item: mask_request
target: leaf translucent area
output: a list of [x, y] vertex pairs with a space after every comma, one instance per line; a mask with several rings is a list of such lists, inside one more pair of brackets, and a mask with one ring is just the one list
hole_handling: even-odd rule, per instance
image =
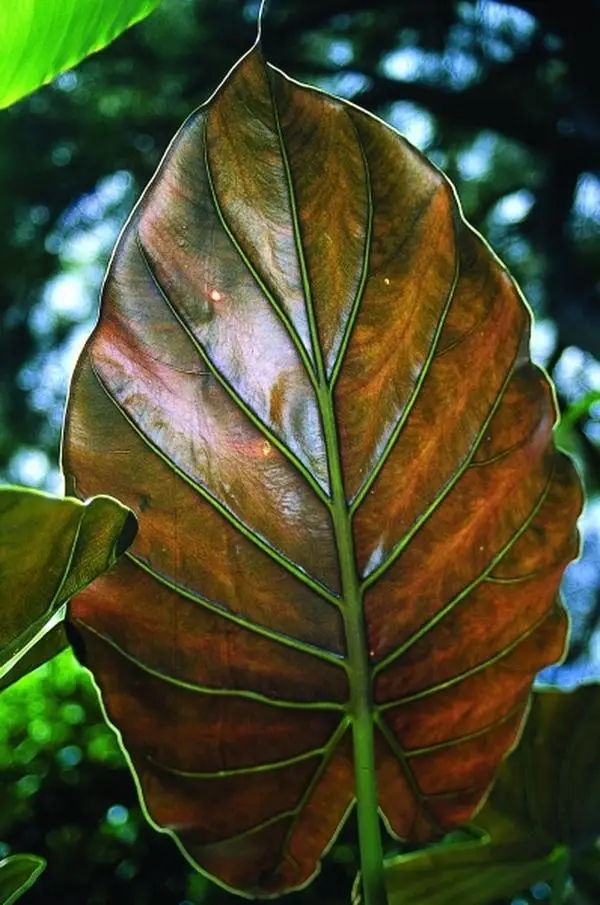
[[2, 3], [0, 7], [0, 108], [6, 107], [38, 88], [81, 61], [86, 56], [105, 47], [126, 29], [147, 16], [157, 5], [160, 0], [19, 0], [18, 4]]
[[525, 839], [547, 849], [558, 843], [566, 844], [576, 851], [593, 844], [600, 834], [600, 778], [598, 768], [600, 760], [600, 684], [583, 685], [571, 692], [540, 688], [533, 696], [531, 711], [518, 747], [502, 766], [488, 802], [476, 819], [476, 823], [503, 840]]
[[[389, 859], [385, 866], [389, 905], [454, 905], [459, 902], [463, 905], [490, 905], [502, 900], [508, 900], [534, 884], [544, 881], [551, 883], [564, 866], [565, 846], [557, 846], [548, 854], [530, 851], [522, 843], [511, 845], [494, 845], [488, 836], [478, 841], [434, 846], [426, 850]], [[354, 900], [354, 905], [361, 905], [360, 892]]]
[[26, 854], [20, 854], [11, 856], [0, 861], [0, 905], [13, 905], [35, 882], [46, 866], [46, 862], [42, 857]]
[[63, 460], [68, 483], [85, 495], [107, 486], [139, 515], [141, 530], [130, 552], [117, 568], [71, 602], [70, 615], [102, 692], [106, 710], [131, 758], [150, 819], [174, 836], [193, 863], [227, 886], [252, 895], [276, 894], [308, 882], [356, 796], [376, 836], [375, 766], [381, 810], [394, 833], [416, 842], [431, 839], [465, 820], [483, 798], [496, 769], [520, 730], [534, 673], [562, 654], [567, 622], [556, 596], [562, 571], [577, 549], [575, 522], [582, 502], [579, 481], [569, 461], [551, 444], [555, 407], [547, 378], [528, 361], [529, 315], [508, 273], [463, 220], [447, 180], [391, 128], [352, 105], [291, 81], [264, 63], [257, 47], [242, 59], [211, 100], [184, 123], [119, 240], [104, 287], [100, 319], [72, 378]]
[[132, 540], [136, 530], [136, 519], [128, 508], [108, 496], [96, 496], [84, 504], [74, 498], [59, 498], [26, 488], [0, 487], [0, 689], [5, 687], [59, 652], [67, 645], [61, 622], [64, 614], [63, 609], [68, 599], [113, 565]]

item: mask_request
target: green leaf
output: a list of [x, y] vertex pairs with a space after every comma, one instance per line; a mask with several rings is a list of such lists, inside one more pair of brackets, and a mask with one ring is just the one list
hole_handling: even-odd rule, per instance
[[0, 689], [61, 651], [66, 641], [61, 624], [66, 601], [114, 564], [133, 539], [137, 530], [137, 522], [129, 509], [108, 496], [97, 496], [84, 503], [72, 498], [59, 498], [25, 488], [0, 487]]
[[476, 819], [477, 824], [489, 831], [494, 838], [525, 837], [547, 848], [561, 842], [576, 850], [589, 846], [600, 833], [600, 684], [588, 684], [569, 692], [547, 689], [537, 691], [533, 697], [531, 711], [518, 747], [502, 766], [488, 802]]
[[[557, 846], [547, 855], [527, 855], [527, 849], [519, 845], [510, 846], [494, 845], [488, 835], [477, 841], [463, 844], [433, 846], [424, 851], [398, 856], [386, 862], [386, 883], [390, 905], [486, 905], [511, 896], [536, 882], [544, 881], [551, 882], [562, 868], [565, 857], [565, 847]], [[354, 902], [358, 905], [362, 902], [357, 885]]]
[[18, 2], [0, 4], [0, 108], [8, 106], [75, 65], [88, 55], [108, 45], [123, 31], [148, 15], [157, 5], [160, 0], [18, 0]]
[[13, 905], [33, 884], [46, 867], [46, 861], [38, 856], [26, 854], [20, 854], [8, 857], [0, 862], [0, 905]]
[[554, 434], [556, 445], [570, 452], [573, 448], [575, 440], [573, 436], [573, 430], [576, 424], [583, 419], [588, 416], [590, 408], [595, 404], [600, 402], [600, 391], [596, 390], [592, 390], [573, 403], [563, 412], [559, 421], [554, 430]]
[[39, 638], [37, 642], [18, 658], [10, 670], [0, 677], [0, 692], [56, 656], [67, 647], [69, 643], [63, 622], [59, 622]]

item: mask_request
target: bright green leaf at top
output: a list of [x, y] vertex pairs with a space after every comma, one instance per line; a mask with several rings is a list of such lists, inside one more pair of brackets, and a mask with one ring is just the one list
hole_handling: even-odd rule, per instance
[[126, 29], [148, 15], [157, 5], [160, 0], [17, 0], [17, 3], [0, 3], [0, 108], [8, 106], [75, 65], [88, 55], [105, 47]]
[[12, 856], [0, 861], [0, 905], [11, 905], [19, 899], [23, 893], [27, 891], [36, 880], [45, 868], [46, 862], [42, 857], [26, 854]]
[[0, 487], [0, 689], [56, 654], [65, 646], [66, 640], [62, 626], [63, 606], [68, 599], [112, 566], [132, 541], [137, 529], [136, 519], [128, 509], [108, 496], [95, 496], [85, 504], [72, 498], [59, 498], [24, 488]]

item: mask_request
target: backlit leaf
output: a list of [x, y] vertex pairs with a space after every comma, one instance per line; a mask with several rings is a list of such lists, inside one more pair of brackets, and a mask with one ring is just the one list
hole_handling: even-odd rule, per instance
[[156, 6], [160, 0], [18, 0], [18, 2], [0, 4], [0, 108], [8, 106], [78, 63], [86, 56], [101, 49], [111, 42], [124, 30], [148, 15]]
[[28, 488], [0, 487], [0, 690], [63, 649], [66, 639], [61, 624], [67, 600], [113, 565], [135, 535], [137, 521], [129, 510], [110, 497], [98, 496], [84, 504], [74, 498], [58, 498]]
[[69, 615], [133, 764], [150, 818], [174, 836], [193, 862], [226, 885], [253, 894], [277, 893], [307, 883], [356, 797], [367, 846], [377, 835], [375, 767], [381, 811], [395, 834], [420, 843], [466, 820], [484, 796], [499, 763], [518, 735], [535, 672], [562, 654], [567, 620], [556, 596], [562, 570], [578, 549], [575, 523], [582, 502], [579, 481], [570, 462], [553, 447], [554, 400], [547, 379], [528, 359], [530, 316], [509, 275], [479, 236], [466, 225], [448, 181], [397, 133], [358, 107], [298, 84], [264, 63], [258, 46], [241, 60], [211, 100], [185, 122], [120, 238], [105, 285], [100, 321], [77, 366], [72, 383], [64, 447], [66, 480], [81, 495], [108, 488], [138, 513], [141, 533], [119, 566], [72, 602]]
[[42, 857], [26, 854], [20, 854], [11, 856], [0, 861], [0, 905], [13, 905], [33, 884], [45, 868], [46, 862]]

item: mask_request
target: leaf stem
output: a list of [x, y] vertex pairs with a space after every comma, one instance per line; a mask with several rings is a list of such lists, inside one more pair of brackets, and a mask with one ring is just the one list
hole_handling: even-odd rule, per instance
[[317, 381], [316, 392], [322, 423], [329, 471], [331, 499], [330, 510], [339, 558], [343, 605], [341, 609], [345, 628], [350, 696], [349, 713], [352, 723], [359, 843], [363, 892], [363, 905], [387, 905], [387, 895], [385, 887], [374, 748], [374, 710], [372, 696], [372, 674], [366, 635], [363, 608], [363, 590], [357, 573], [352, 526], [352, 514], [348, 505], [344, 487], [341, 456], [333, 395], [333, 384], [328, 383], [318, 332], [291, 171], [274, 95], [272, 93], [272, 105], [288, 189], [293, 229], [304, 293], [306, 312]]
[[338, 438], [331, 394], [323, 384], [320, 394], [320, 402], [326, 445], [330, 467], [333, 504], [332, 516], [340, 563], [344, 619], [349, 669], [350, 693], [350, 710], [352, 724], [359, 844], [364, 905], [388, 905], [384, 879], [381, 830], [378, 812], [378, 798], [374, 749], [374, 732], [371, 667], [369, 661], [362, 602], [362, 593], [356, 570], [351, 520], [344, 492]]

